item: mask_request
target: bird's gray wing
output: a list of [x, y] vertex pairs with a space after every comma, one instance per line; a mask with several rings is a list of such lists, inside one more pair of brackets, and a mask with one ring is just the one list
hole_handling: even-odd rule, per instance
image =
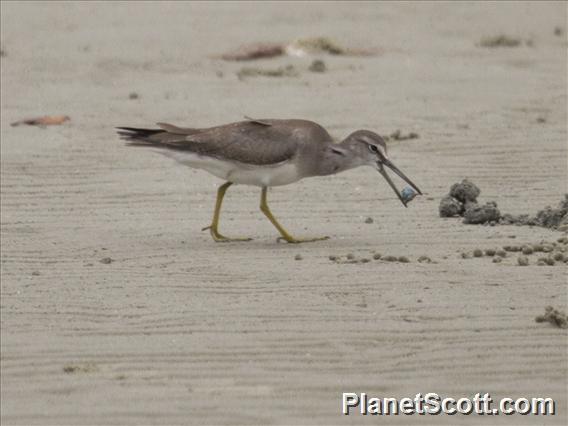
[[297, 142], [294, 138], [292, 130], [284, 126], [275, 126], [266, 121], [259, 122], [251, 120], [207, 129], [187, 135], [183, 139], [177, 138], [169, 139], [165, 144], [168, 148], [193, 152], [201, 155], [205, 155], [224, 160], [231, 160], [253, 165], [267, 165], [276, 164], [291, 159], [297, 151]]

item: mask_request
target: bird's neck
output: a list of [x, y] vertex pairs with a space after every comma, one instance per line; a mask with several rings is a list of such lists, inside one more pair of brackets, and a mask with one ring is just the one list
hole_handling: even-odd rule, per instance
[[354, 158], [351, 153], [348, 141], [344, 141], [338, 144], [334, 143], [325, 144], [323, 155], [317, 165], [318, 175], [323, 176], [335, 174], [357, 167], [361, 165], [358, 161], [354, 161]]

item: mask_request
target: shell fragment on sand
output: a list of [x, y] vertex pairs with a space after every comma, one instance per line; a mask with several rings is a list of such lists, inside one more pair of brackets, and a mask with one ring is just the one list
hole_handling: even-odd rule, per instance
[[416, 193], [411, 187], [407, 186], [401, 192], [401, 197], [403, 198], [404, 202], [408, 203], [414, 199], [417, 195], [417, 191]]

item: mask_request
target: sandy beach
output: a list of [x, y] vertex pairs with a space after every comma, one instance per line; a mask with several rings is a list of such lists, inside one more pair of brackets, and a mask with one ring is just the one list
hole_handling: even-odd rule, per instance
[[[6, 425], [80, 425], [393, 424], [472, 425], [567, 424], [568, 330], [534, 320], [550, 305], [565, 313], [568, 307], [567, 263], [538, 266], [539, 253], [530, 254], [528, 266], [518, 266], [518, 252], [509, 251], [499, 264], [484, 252], [489, 249], [544, 243], [561, 250], [566, 232], [537, 226], [465, 225], [460, 218], [439, 218], [438, 205], [453, 184], [467, 178], [481, 188], [480, 202], [496, 201], [502, 213], [533, 214], [547, 206], [557, 206], [567, 192], [567, 7], [565, 2], [439, 3], [267, 3], [1, 2], [1, 424]], [[226, 195], [220, 230], [230, 235], [254, 237], [250, 243], [217, 244], [201, 228], [210, 224], [217, 188], [224, 182], [200, 170], [189, 169], [149, 150], [129, 147], [115, 135], [115, 126], [153, 127], [159, 121], [190, 127], [205, 127], [242, 120], [245, 115], [257, 118], [305, 118], [325, 126], [338, 140], [363, 127], [383, 135], [417, 133], [418, 138], [388, 141], [390, 158], [425, 192], [405, 209], [378, 173], [363, 167], [334, 176], [309, 179], [269, 190], [271, 210], [297, 236], [330, 235], [330, 240], [302, 245], [276, 243], [277, 232], [259, 210], [259, 188], [234, 185]], [[488, 392], [492, 398], [549, 397], [556, 400], [556, 416], [366, 416], [340, 413], [343, 391], [398, 398], [431, 392], [457, 398]], [[308, 37], [326, 37], [343, 46], [372, 50], [375, 55], [357, 56], [316, 53], [239, 62], [218, 57], [250, 43], [285, 43]], [[44, 115], [68, 115], [71, 120], [52, 126], [10, 126], [12, 122]], [[242, 76], [243, 67], [294, 69], [290, 76]], [[481, 40], [503, 34], [519, 42], [516, 46], [484, 47]], [[324, 61], [325, 72], [309, 71], [314, 59]], [[406, 257], [410, 262], [384, 261], [385, 256]]]

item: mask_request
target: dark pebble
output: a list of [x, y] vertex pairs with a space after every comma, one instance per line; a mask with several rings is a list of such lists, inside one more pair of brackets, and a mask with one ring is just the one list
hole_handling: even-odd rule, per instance
[[517, 260], [519, 266], [527, 266], [529, 265], [529, 261], [528, 257], [524, 256], [519, 256]]
[[312, 72], [322, 73], [326, 72], [327, 68], [325, 62], [321, 60], [315, 60], [309, 65], [309, 70]]
[[524, 255], [528, 255], [533, 254], [534, 251], [532, 247], [530, 246], [523, 246], [522, 251], [522, 252]]

